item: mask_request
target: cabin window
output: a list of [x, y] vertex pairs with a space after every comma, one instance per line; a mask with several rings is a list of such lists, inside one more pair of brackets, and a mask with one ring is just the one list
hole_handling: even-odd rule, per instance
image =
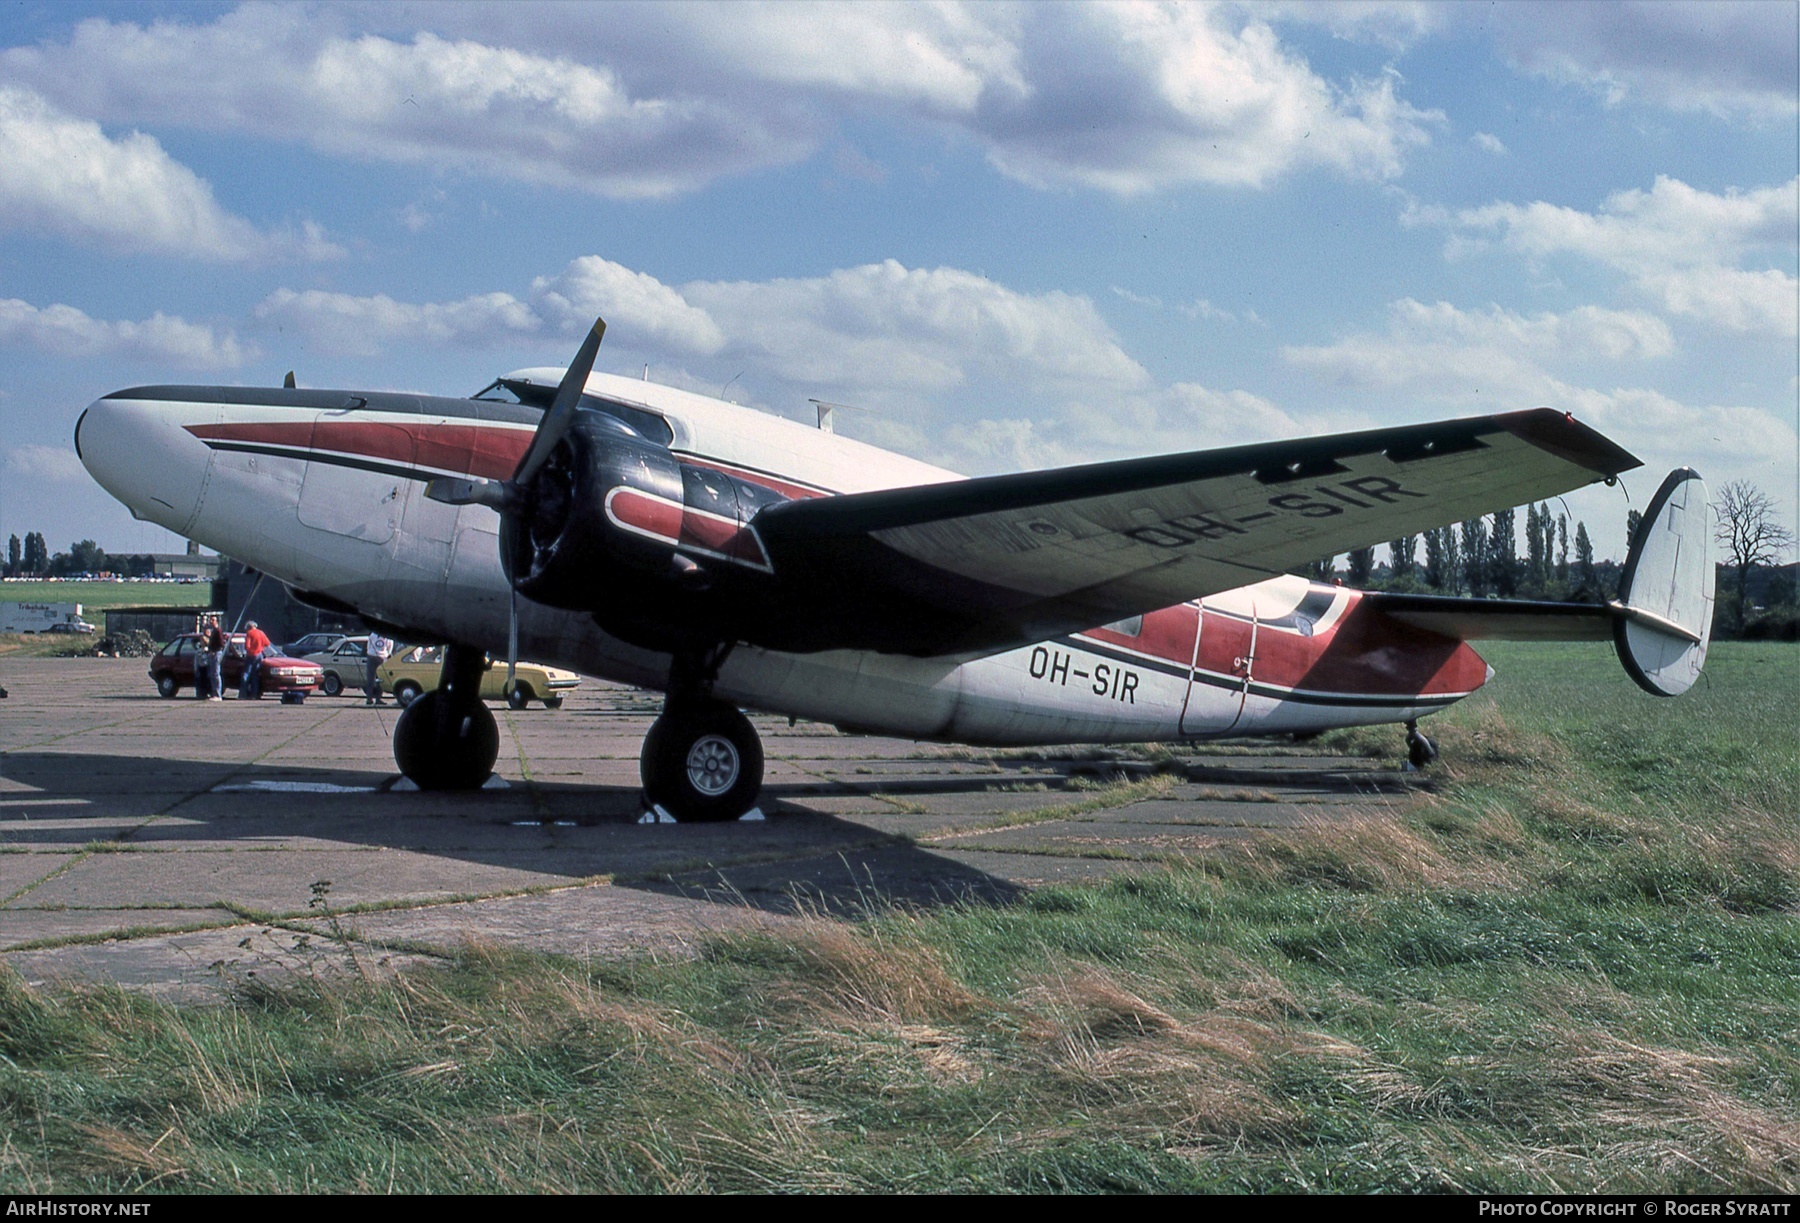
[[[657, 413], [636, 405], [584, 393], [581, 400], [582, 406], [608, 415], [623, 422], [645, 438], [662, 445], [669, 445], [673, 439], [673, 431], [667, 420]], [[470, 398], [484, 401], [526, 405], [546, 410], [553, 401], [557, 387], [541, 386], [518, 380], [499, 379]]]
[[1141, 614], [1101, 626], [1106, 630], [1125, 636], [1136, 637], [1142, 634], [1144, 618]]
[[658, 414], [636, 406], [602, 398], [589, 394], [582, 397], [583, 406], [608, 414], [626, 423], [645, 438], [666, 446], [673, 441], [673, 430], [665, 418]]

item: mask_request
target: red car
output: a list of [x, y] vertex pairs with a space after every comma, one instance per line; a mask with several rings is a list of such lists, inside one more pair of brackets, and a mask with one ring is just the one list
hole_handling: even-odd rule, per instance
[[[183, 688], [195, 688], [194, 663], [199, 634], [183, 634], [165, 645], [151, 660], [148, 674], [162, 697], [174, 699]], [[277, 695], [290, 691], [312, 692], [318, 688], [323, 676], [323, 669], [314, 663], [269, 652], [261, 661], [261, 684], [263, 692]], [[235, 689], [240, 685], [246, 663], [243, 634], [229, 634], [230, 645], [220, 663], [224, 688]]]

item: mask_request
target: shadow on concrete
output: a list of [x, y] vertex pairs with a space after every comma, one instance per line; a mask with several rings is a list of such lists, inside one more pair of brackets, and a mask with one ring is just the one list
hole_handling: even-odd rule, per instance
[[[338, 847], [385, 848], [444, 859], [447, 891], [457, 891], [454, 862], [527, 870], [570, 882], [609, 875], [615, 885], [786, 914], [807, 909], [849, 915], [894, 905], [928, 907], [960, 903], [1005, 903], [1022, 893], [1020, 887], [881, 831], [795, 805], [806, 800], [859, 792], [833, 781], [775, 784], [764, 793], [765, 820], [693, 825], [643, 824], [636, 787], [542, 783], [463, 793], [396, 792], [390, 772], [25, 750], [0, 757], [2, 775], [35, 791], [10, 808], [0, 801], [0, 848], [75, 850], [90, 844], [167, 851], [303, 851]], [[143, 870], [156, 870], [161, 853], [142, 853]]]

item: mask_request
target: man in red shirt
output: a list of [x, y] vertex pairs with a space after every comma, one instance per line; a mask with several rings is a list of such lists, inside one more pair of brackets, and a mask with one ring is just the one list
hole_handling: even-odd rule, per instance
[[271, 648], [270, 638], [260, 630], [257, 622], [249, 621], [244, 643], [247, 657], [239, 691], [239, 699], [261, 699], [261, 663], [264, 656]]

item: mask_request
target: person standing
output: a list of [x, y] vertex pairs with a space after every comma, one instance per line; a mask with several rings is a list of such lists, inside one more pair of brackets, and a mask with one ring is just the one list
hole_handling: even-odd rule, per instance
[[368, 636], [366, 649], [367, 679], [365, 686], [365, 703], [375, 705], [386, 704], [382, 697], [379, 670], [392, 653], [394, 642], [372, 628]]
[[227, 643], [216, 616], [207, 618], [201, 629], [196, 656], [196, 695], [208, 701], [223, 701], [222, 665], [222, 655]]
[[270, 639], [259, 627], [258, 623], [252, 620], [248, 622], [245, 640], [246, 663], [239, 689], [239, 699], [261, 699], [261, 665], [264, 657], [271, 649]]

